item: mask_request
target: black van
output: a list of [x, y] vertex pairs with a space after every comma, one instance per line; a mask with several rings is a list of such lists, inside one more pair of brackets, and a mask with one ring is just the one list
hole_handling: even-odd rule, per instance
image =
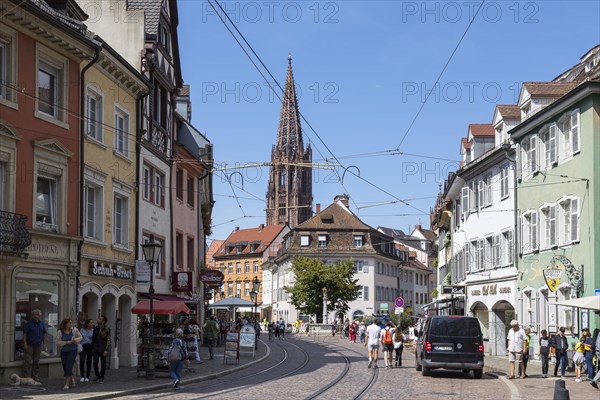
[[480, 379], [483, 373], [484, 363], [484, 351], [483, 338], [478, 319], [473, 317], [453, 316], [433, 316], [425, 320], [424, 328], [419, 332], [415, 354], [416, 358], [415, 363], [417, 371], [422, 371], [423, 376], [429, 375], [430, 370], [440, 368], [456, 370], [462, 370], [466, 372], [472, 370], [475, 378]]

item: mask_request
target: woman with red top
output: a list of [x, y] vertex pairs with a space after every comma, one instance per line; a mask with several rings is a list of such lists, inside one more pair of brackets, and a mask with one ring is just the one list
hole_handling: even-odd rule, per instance
[[356, 343], [356, 326], [354, 322], [349, 326], [349, 334], [350, 342]]

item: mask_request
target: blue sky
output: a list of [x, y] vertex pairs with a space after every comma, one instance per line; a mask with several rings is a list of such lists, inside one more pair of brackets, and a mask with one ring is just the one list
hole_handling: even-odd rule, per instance
[[[585, 52], [600, 42], [600, 10], [599, 1], [486, 1], [416, 120], [416, 116], [424, 100], [465, 31], [480, 2], [460, 1], [223, 1], [219, 2], [275, 77], [283, 85], [287, 68], [287, 56], [291, 53], [301, 112], [342, 165], [358, 167], [361, 177], [411, 205], [399, 203], [362, 208], [370, 203], [391, 203], [394, 198], [346, 172], [342, 186], [333, 171], [313, 170], [313, 203], [330, 204], [336, 194], [349, 193], [353, 212], [374, 228], [380, 225], [406, 230], [418, 223], [429, 226], [428, 213], [438, 191], [438, 182], [457, 166], [460, 138], [466, 135], [468, 123], [491, 123], [495, 104], [515, 104], [522, 81], [548, 81], [578, 62]], [[277, 133], [281, 104], [206, 1], [179, 1], [179, 41], [184, 81], [192, 86], [193, 124], [212, 140], [217, 166], [230, 168], [257, 162], [268, 162]], [[248, 228], [264, 223], [268, 168], [236, 169], [244, 176], [243, 191], [239, 173], [232, 176], [233, 189], [224, 177], [235, 170], [216, 171], [214, 183], [213, 239], [225, 239], [235, 227]], [[305, 122], [303, 139], [313, 145], [313, 162], [323, 164], [332, 156]], [[398, 149], [405, 154], [349, 157]]]

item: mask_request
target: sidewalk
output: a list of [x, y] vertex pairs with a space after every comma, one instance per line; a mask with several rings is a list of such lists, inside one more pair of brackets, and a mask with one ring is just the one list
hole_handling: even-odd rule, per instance
[[[62, 390], [64, 379], [58, 379], [42, 380], [43, 386], [0, 386], [0, 399], [30, 399], [34, 396], [36, 400], [62, 400], [66, 398], [70, 400], [85, 399], [109, 399], [121, 396], [148, 392], [172, 387], [172, 382], [167, 373], [157, 373], [155, 380], [147, 380], [141, 372], [139, 377], [135, 367], [126, 367], [113, 370], [107, 370], [103, 384], [89, 382], [79, 383], [79, 377], [76, 377], [76, 387], [68, 390]], [[228, 365], [223, 362], [224, 347], [217, 347], [214, 352], [215, 360], [210, 360], [207, 347], [200, 348], [202, 363], [192, 362], [189, 369], [184, 369], [182, 376], [182, 385], [216, 378], [243, 369], [262, 361], [270, 355], [270, 349], [259, 341], [258, 349], [253, 358], [251, 353], [247, 352], [240, 353], [239, 364], [235, 364], [232, 360], [228, 360]]]

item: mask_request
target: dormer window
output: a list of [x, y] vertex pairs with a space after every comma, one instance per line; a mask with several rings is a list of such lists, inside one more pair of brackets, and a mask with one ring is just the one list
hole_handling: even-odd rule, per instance
[[354, 247], [359, 248], [361, 248], [363, 245], [363, 236], [361, 235], [354, 235]]
[[333, 222], [333, 215], [331, 214], [325, 214], [321, 216], [321, 222], [324, 224], [332, 224]]
[[325, 235], [321, 234], [323, 235], [318, 235], [318, 247], [323, 248], [327, 247], [327, 235]]
[[301, 235], [300, 238], [300, 245], [304, 247], [309, 246], [310, 242], [310, 236], [308, 235]]
[[164, 48], [167, 53], [169, 53], [170, 45], [169, 47], [170, 41], [170, 37], [168, 28], [162, 22], [159, 27], [159, 44]]

